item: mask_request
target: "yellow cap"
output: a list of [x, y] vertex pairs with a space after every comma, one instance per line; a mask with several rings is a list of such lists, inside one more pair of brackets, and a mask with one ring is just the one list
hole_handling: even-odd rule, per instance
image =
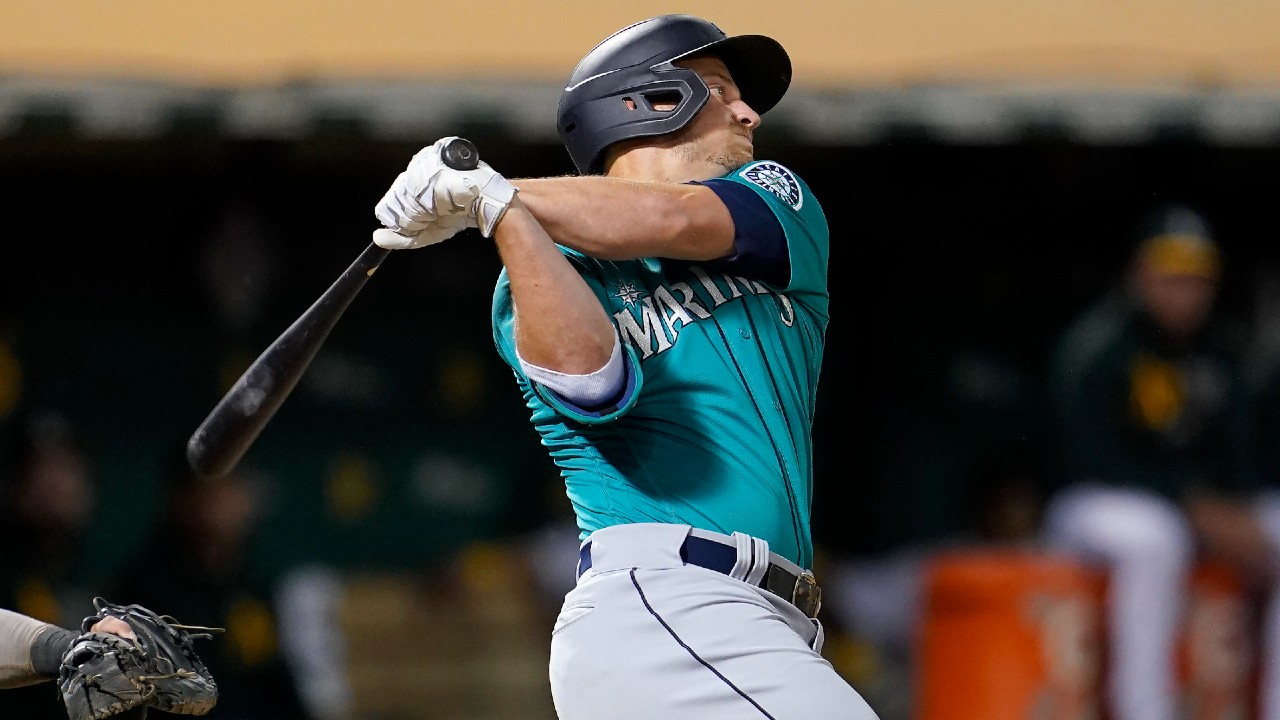
[[1157, 271], [1168, 274], [1178, 274], [1198, 276], [1215, 280], [1219, 278], [1221, 273], [1221, 261], [1218, 249], [1213, 242], [1199, 234], [1159, 234], [1147, 239], [1141, 245], [1140, 254], [1143, 261]]

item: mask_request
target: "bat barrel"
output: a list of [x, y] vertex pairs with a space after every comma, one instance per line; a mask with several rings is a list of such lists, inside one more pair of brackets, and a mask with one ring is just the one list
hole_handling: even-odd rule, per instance
[[[241, 459], [300, 379], [337, 321], [390, 251], [371, 243], [330, 287], [252, 363], [213, 409], [188, 440], [186, 451], [188, 462], [195, 471], [206, 476], [219, 476], [230, 472]], [[474, 144], [463, 138], [453, 138], [441, 149], [443, 163], [456, 170], [474, 170], [480, 165], [479, 152]]]
[[372, 243], [315, 302], [259, 355], [221, 399], [188, 440], [186, 451], [189, 464], [199, 474], [211, 477], [225, 475], [234, 468], [296, 385], [340, 317], [390, 251]]

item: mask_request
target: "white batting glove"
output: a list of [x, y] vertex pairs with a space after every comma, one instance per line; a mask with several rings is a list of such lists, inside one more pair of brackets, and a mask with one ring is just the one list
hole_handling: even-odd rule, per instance
[[405, 234], [385, 228], [381, 228], [373, 232], [373, 242], [383, 248], [391, 250], [414, 249], [438, 243], [450, 238], [468, 227], [466, 215], [459, 213], [438, 218], [415, 233]]
[[437, 217], [435, 213], [423, 206], [416, 194], [408, 189], [407, 171], [400, 174], [391, 187], [375, 207], [375, 216], [387, 228], [406, 235], [413, 235], [423, 230]]
[[[404, 247], [419, 247], [452, 237], [452, 231], [444, 237], [438, 236], [453, 227], [453, 223], [439, 224], [441, 219], [465, 213], [466, 227], [478, 228], [484, 237], [489, 238], [518, 190], [482, 160], [474, 170], [456, 170], [445, 165], [441, 157], [444, 146], [456, 138], [450, 135], [418, 152], [375, 207], [375, 215], [385, 227], [406, 238], [415, 238], [426, 231], [428, 238], [439, 238]], [[393, 238], [383, 238], [388, 244]]]
[[[445, 167], [441, 158], [441, 149], [454, 137], [446, 137], [424, 148], [414, 155], [405, 171], [401, 172], [375, 207], [375, 216], [386, 227], [408, 237], [413, 236], [424, 230], [444, 212], [437, 209], [436, 197], [433, 191], [433, 182]], [[457, 211], [449, 205], [445, 210]]]

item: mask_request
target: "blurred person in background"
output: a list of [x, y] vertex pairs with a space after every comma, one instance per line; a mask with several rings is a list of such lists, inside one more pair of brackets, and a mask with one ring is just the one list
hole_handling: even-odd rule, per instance
[[249, 548], [260, 517], [261, 499], [250, 469], [243, 466], [222, 477], [202, 478], [190, 469], [183, 454], [177, 454], [169, 466], [166, 504], [157, 526], [106, 597], [120, 597], [148, 607], [163, 608], [165, 613], [195, 624], [223, 628], [227, 631], [201, 651], [201, 656], [219, 684], [219, 700], [212, 716], [226, 720], [309, 720], [293, 673], [280, 648], [280, 625], [272, 579], [258, 576], [249, 563]]
[[[96, 569], [86, 546], [86, 535], [90, 527], [98, 483], [93, 458], [80, 432], [67, 417], [57, 412], [37, 410], [16, 417], [4, 459], [2, 520], [0, 526], [6, 552], [0, 560], [0, 606], [41, 622], [64, 628], [79, 628], [82, 618], [93, 613]], [[0, 718], [65, 720], [66, 713], [55, 687], [43, 682], [0, 694]]]
[[1213, 527], [1190, 521], [1202, 508], [1217, 508], [1248, 482], [1244, 467], [1245, 440], [1239, 374], [1245, 336], [1217, 311], [1222, 264], [1220, 250], [1200, 213], [1185, 207], [1162, 207], [1149, 216], [1121, 285], [1086, 310], [1063, 334], [1051, 360], [1049, 397], [1056, 455], [1055, 482], [1045, 508], [1043, 531], [1048, 546], [1076, 553], [1106, 569], [1108, 583], [1107, 612], [1109, 647], [1106, 699], [1115, 720], [1169, 720], [1179, 716], [1179, 681], [1176, 668], [1176, 644], [1189, 574], [1203, 548], [1219, 545]]

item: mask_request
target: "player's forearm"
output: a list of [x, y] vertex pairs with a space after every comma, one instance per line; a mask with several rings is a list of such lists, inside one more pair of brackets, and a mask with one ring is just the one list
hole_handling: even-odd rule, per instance
[[592, 176], [516, 180], [522, 200], [546, 231], [556, 242], [598, 259], [619, 260], [653, 257], [700, 261], [724, 257], [732, 252], [734, 231], [732, 217], [714, 192], [704, 186], [666, 183], [651, 183]]
[[68, 631], [9, 610], [0, 609], [0, 689], [14, 688], [48, 680], [56, 674], [57, 662], [74, 635]]
[[612, 323], [592, 291], [517, 196], [494, 233], [494, 240], [508, 274], [515, 311], [515, 340], [520, 357], [526, 361], [561, 373], [586, 374], [601, 369], [610, 358], [616, 337]]

